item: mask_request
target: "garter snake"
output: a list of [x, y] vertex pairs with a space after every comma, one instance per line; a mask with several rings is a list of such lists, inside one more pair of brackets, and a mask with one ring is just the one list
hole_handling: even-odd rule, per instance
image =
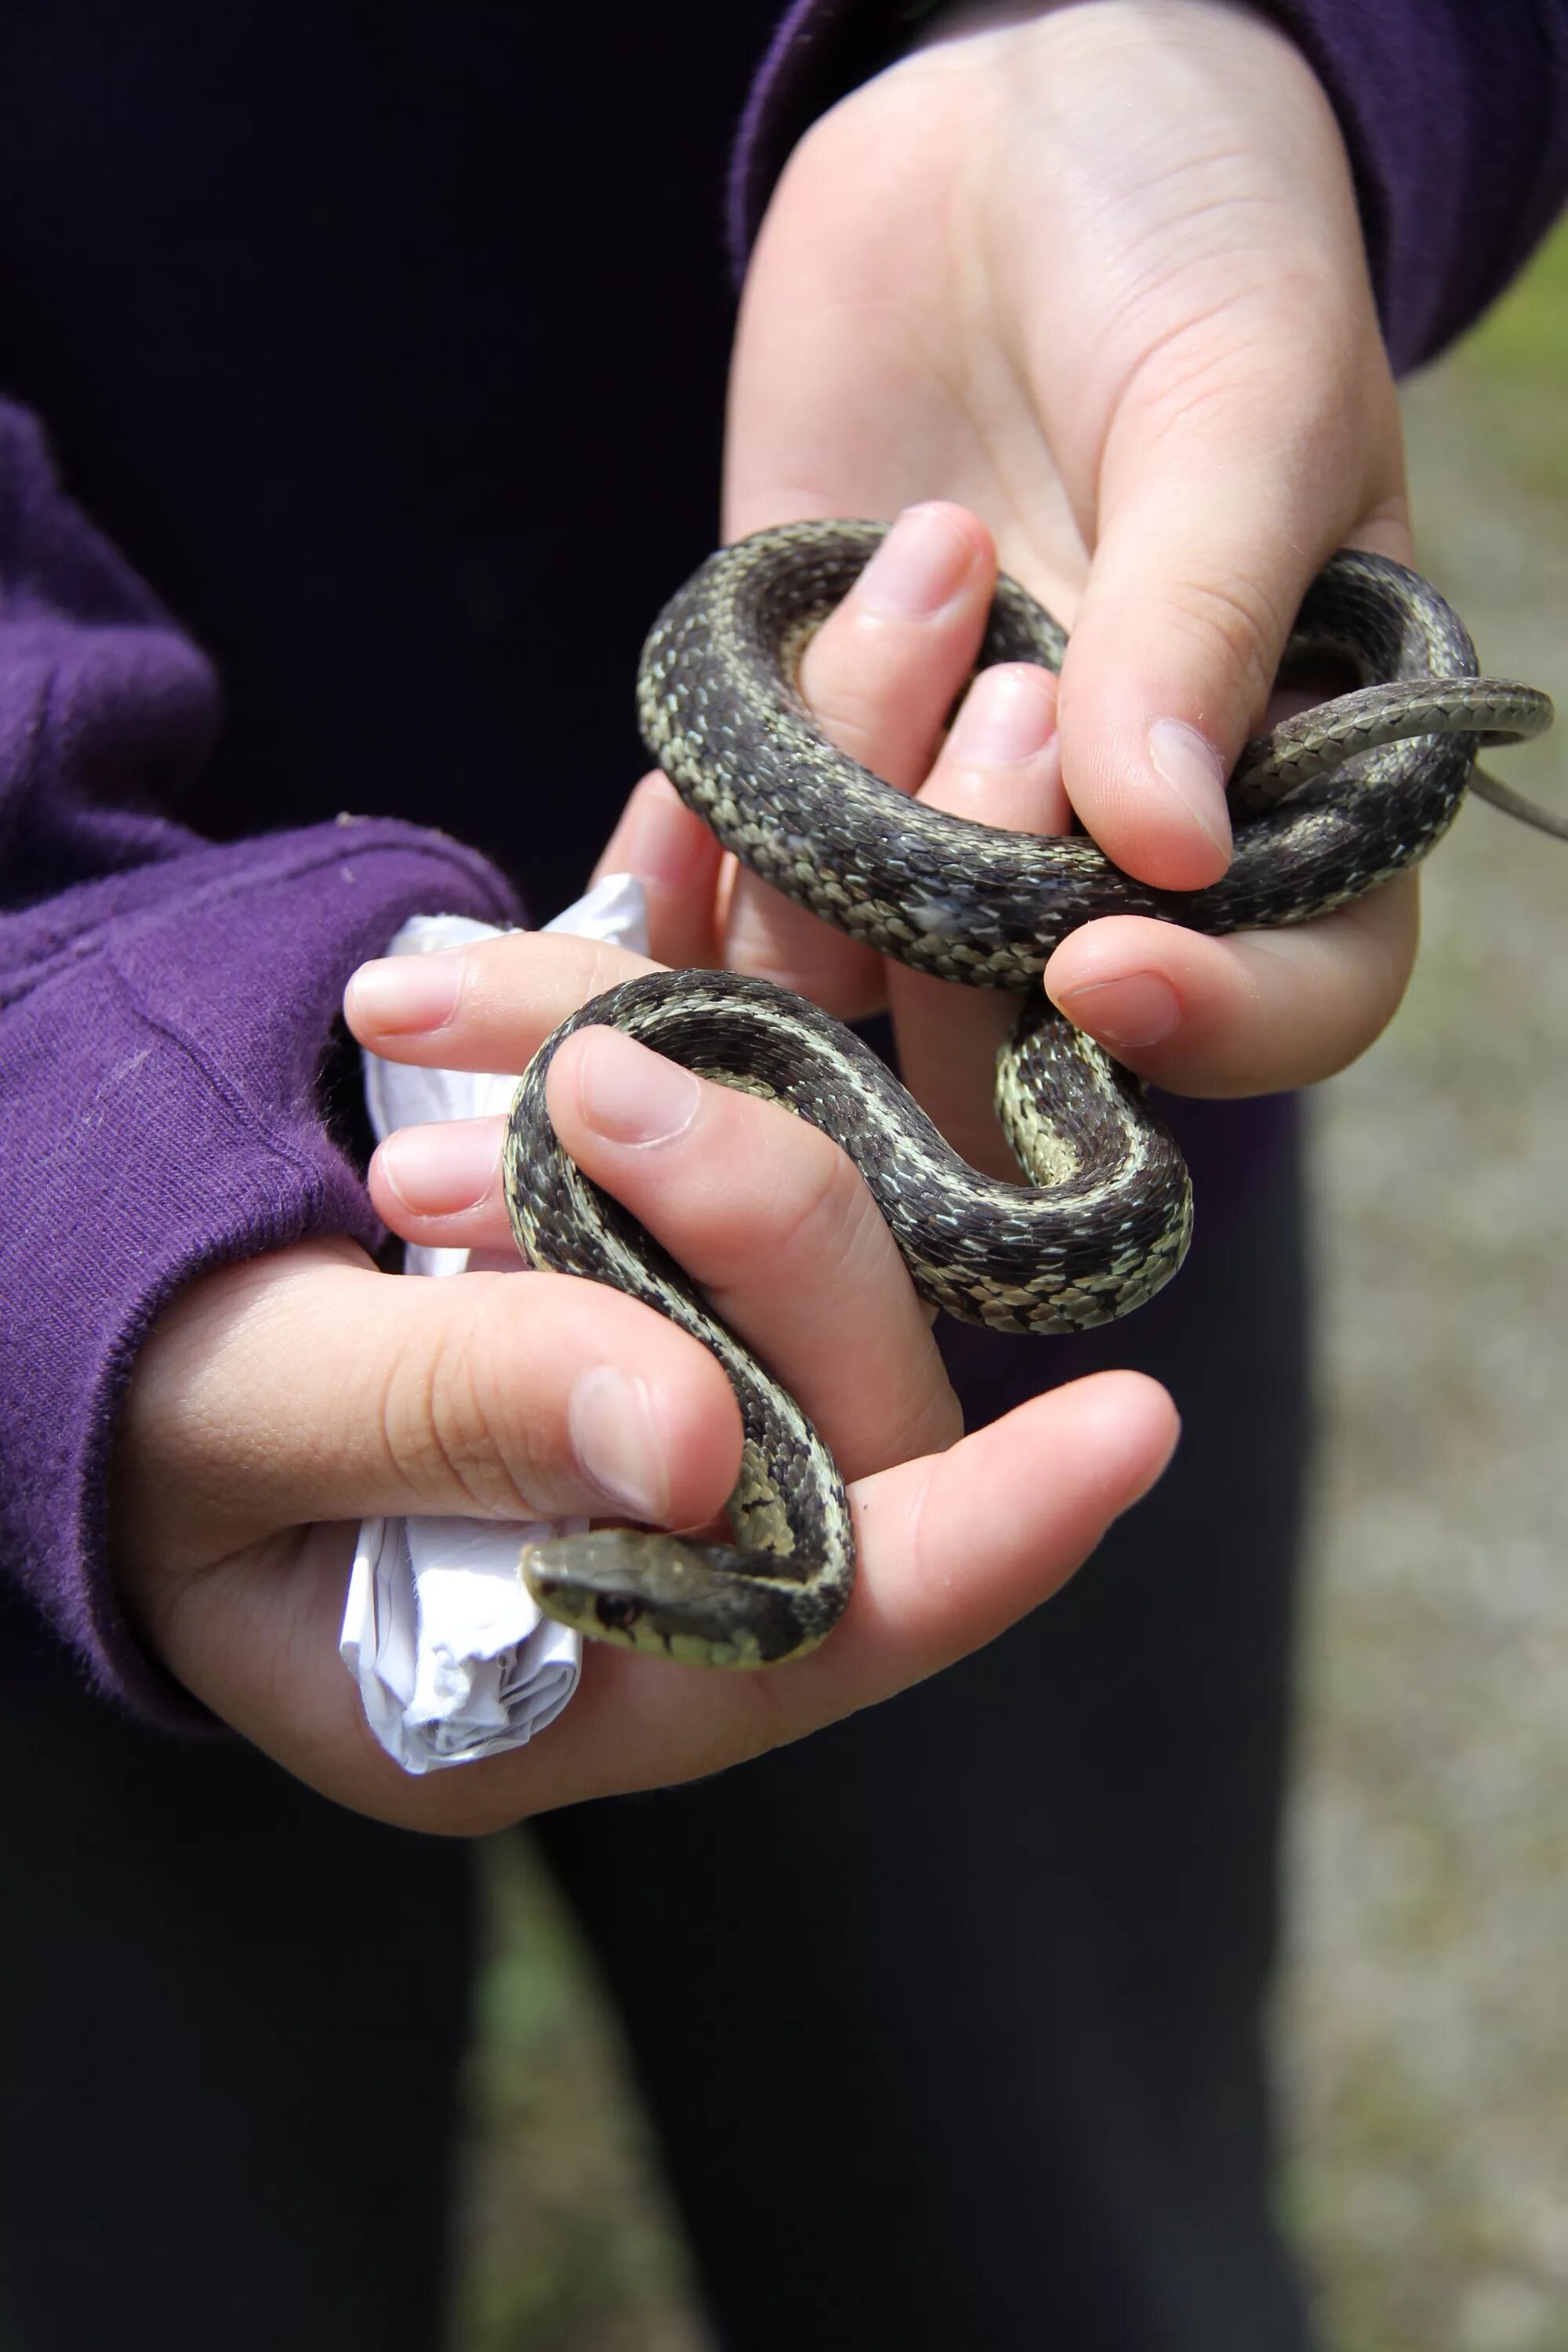
[[[1192, 1229], [1189, 1183], [1180, 1152], [1131, 1076], [1048, 1004], [1037, 978], [1056, 945], [1077, 926], [1111, 913], [1147, 915], [1214, 934], [1309, 921], [1422, 859], [1448, 827], [1469, 785], [1552, 832], [1564, 827], [1473, 769], [1478, 744], [1519, 741], [1551, 724], [1550, 700], [1528, 687], [1480, 678], [1468, 634], [1428, 583], [1385, 558], [1352, 551], [1333, 557], [1305, 596], [1287, 661], [1335, 661], [1359, 683], [1247, 747], [1230, 782], [1236, 853], [1223, 879], [1194, 893], [1163, 893], [1130, 877], [1082, 835], [1044, 838], [1001, 832], [909, 801], [831, 746], [794, 684], [803, 646], [855, 582], [887, 526], [826, 521], [773, 529], [715, 554], [667, 605], [645, 646], [637, 688], [646, 749], [742, 865], [850, 936], [921, 971], [1024, 995], [1013, 1037], [997, 1059], [996, 1106], [1026, 1181], [990, 1180], [960, 1160], [881, 1061], [851, 1033], [803, 1000], [760, 980], [703, 970], [646, 975], [586, 1003], [545, 1042], [520, 1084], [506, 1131], [502, 1170], [512, 1228], [530, 1264], [606, 1282], [658, 1308], [711, 1349], [731, 1380], [743, 1417], [742, 1466], [729, 1508], [733, 1544], [614, 1528], [530, 1546], [521, 1570], [544, 1611], [591, 1635], [690, 1663], [750, 1668], [796, 1656], [824, 1638], [847, 1601], [855, 1560], [849, 1507], [832, 1457], [799, 1407], [714, 1316], [679, 1267], [560, 1150], [547, 1115], [544, 1080], [554, 1052], [579, 1027], [607, 1023], [702, 1075], [777, 1099], [823, 1129], [855, 1159], [926, 1301], [1004, 1331], [1066, 1331], [1102, 1323], [1142, 1304], [1179, 1267]], [[978, 663], [1032, 661], [1060, 668], [1065, 633], [1020, 585], [999, 581]]]

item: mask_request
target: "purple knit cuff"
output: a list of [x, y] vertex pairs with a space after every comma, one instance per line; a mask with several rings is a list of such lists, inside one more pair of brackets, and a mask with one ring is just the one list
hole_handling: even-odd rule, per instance
[[[315, 1235], [347, 1234], [373, 1247], [380, 1233], [358, 1175], [323, 1128], [316, 1085], [347, 976], [416, 910], [462, 912], [505, 922], [516, 910], [494, 870], [454, 843], [395, 823], [346, 820], [232, 848], [197, 849], [174, 865], [117, 878], [121, 899], [112, 919], [62, 928], [58, 950], [34, 966], [6, 1012], [5, 1116], [8, 1213], [0, 1234], [0, 1289], [9, 1336], [0, 1358], [0, 1421], [7, 1449], [0, 1491], [5, 1555], [33, 1603], [100, 1690], [171, 1728], [200, 1728], [209, 1718], [142, 1650], [121, 1611], [105, 1567], [106, 1490], [117, 1415], [139, 1343], [168, 1299], [205, 1270]], [[101, 902], [101, 883], [58, 903], [64, 916], [75, 897]]]
[[736, 277], [741, 276], [769, 198], [791, 151], [816, 118], [839, 99], [889, 64], [910, 45], [923, 20], [936, 12], [938, 0], [791, 0], [757, 71], [737, 131], [728, 193], [727, 239]]
[[1479, 318], [1526, 261], [1568, 197], [1568, 11], [1560, 0], [1268, 0], [1268, 11], [1289, 33], [1319, 77], [1337, 113], [1355, 172], [1371, 266], [1389, 354], [1398, 374], [1436, 355]]

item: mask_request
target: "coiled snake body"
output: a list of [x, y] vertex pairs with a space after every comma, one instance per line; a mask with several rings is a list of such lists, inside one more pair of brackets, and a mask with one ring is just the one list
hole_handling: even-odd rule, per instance
[[[1468, 634], [1430, 584], [1386, 559], [1352, 551], [1334, 557], [1306, 595], [1287, 660], [1347, 666], [1360, 686], [1247, 747], [1231, 782], [1236, 854], [1222, 880], [1194, 894], [1162, 893], [1129, 877], [1082, 835], [1041, 838], [996, 831], [910, 802], [830, 746], [793, 683], [804, 644], [851, 587], [887, 527], [834, 521], [784, 526], [719, 552], [668, 604], [644, 647], [637, 699], [646, 748], [743, 865], [844, 931], [911, 967], [970, 984], [1026, 992], [1012, 1039], [998, 1058], [995, 1104], [1026, 1181], [987, 1179], [962, 1162], [883, 1064], [852, 1033], [798, 997], [759, 980], [701, 971], [646, 975], [585, 1004], [544, 1044], [519, 1087], [504, 1143], [504, 1181], [515, 1236], [531, 1265], [608, 1282], [661, 1310], [712, 1349], [731, 1379], [743, 1416], [742, 1469], [729, 1506], [733, 1546], [614, 1528], [529, 1547], [521, 1570], [543, 1609], [591, 1635], [697, 1664], [757, 1667], [802, 1654], [831, 1630], [851, 1591], [855, 1552], [847, 1499], [830, 1454], [797, 1405], [711, 1313], [682, 1270], [560, 1150], [545, 1108], [545, 1076], [555, 1049], [577, 1027], [608, 1023], [697, 1072], [779, 1100], [826, 1131], [855, 1159], [926, 1301], [1002, 1330], [1065, 1331], [1102, 1323], [1142, 1304], [1179, 1267], [1191, 1233], [1191, 1192], [1180, 1152], [1131, 1076], [1049, 1005], [1037, 978], [1057, 944], [1079, 925], [1113, 913], [1152, 916], [1214, 934], [1306, 921], [1361, 895], [1425, 856], [1447, 829], [1470, 783], [1528, 821], [1561, 827], [1473, 769], [1478, 744], [1521, 740], [1551, 724], [1551, 702], [1530, 688], [1480, 678]], [[1060, 668], [1065, 634], [1026, 592], [1000, 580], [979, 664], [1026, 660]]]

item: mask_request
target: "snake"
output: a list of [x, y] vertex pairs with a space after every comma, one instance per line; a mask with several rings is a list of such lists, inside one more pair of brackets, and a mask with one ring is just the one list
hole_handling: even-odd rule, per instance
[[[1038, 976], [1057, 945], [1080, 925], [1114, 914], [1150, 917], [1212, 935], [1313, 921], [1426, 857], [1472, 789], [1542, 829], [1568, 836], [1568, 824], [1476, 769], [1477, 749], [1537, 736], [1553, 718], [1549, 698], [1526, 685], [1481, 677], [1469, 635], [1437, 591], [1419, 574], [1377, 553], [1342, 550], [1306, 590], [1280, 675], [1333, 665], [1353, 688], [1284, 721], [1244, 751], [1229, 783], [1235, 851], [1224, 877], [1194, 892], [1161, 891], [1120, 870], [1082, 831], [1046, 838], [994, 829], [909, 799], [833, 746], [805, 703], [796, 678], [803, 651], [881, 543], [887, 524], [832, 520], [766, 530], [714, 553], [668, 604], [646, 641], [637, 678], [637, 717], [647, 751], [741, 865], [848, 936], [919, 971], [1019, 995], [1017, 1020], [996, 1061], [995, 1109], [1020, 1169], [1016, 1181], [966, 1165], [868, 1044], [805, 999], [761, 979], [716, 970], [656, 971], [596, 995], [554, 1030], [522, 1074], [505, 1128], [501, 1174], [513, 1234], [529, 1265], [605, 1283], [654, 1307], [711, 1349], [740, 1404], [743, 1443], [725, 1543], [655, 1528], [596, 1528], [526, 1543], [519, 1570], [542, 1612], [596, 1640], [692, 1665], [749, 1669], [785, 1664], [815, 1649], [840, 1619], [854, 1586], [856, 1543], [847, 1490], [828, 1448], [795, 1400], [712, 1310], [682, 1268], [563, 1151], [549, 1118], [545, 1085], [555, 1052], [582, 1027], [608, 1024], [693, 1072], [779, 1103], [828, 1134], [855, 1161], [924, 1302], [1002, 1332], [1071, 1333], [1131, 1312], [1177, 1272], [1192, 1235], [1192, 1189], [1179, 1148], [1133, 1076], [1048, 1003]], [[999, 577], [975, 667], [1018, 661], [1060, 671], [1067, 635], [1025, 587]]]

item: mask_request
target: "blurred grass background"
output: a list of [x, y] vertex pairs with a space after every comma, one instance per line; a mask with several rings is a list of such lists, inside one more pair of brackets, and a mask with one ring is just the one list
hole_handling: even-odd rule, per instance
[[[1321, 1418], [1278, 2042], [1287, 2115], [1286, 2218], [1315, 2278], [1325, 2337], [1337, 2352], [1568, 2352], [1568, 1507], [1562, 1473], [1568, 1348], [1568, 851], [1475, 803], [1427, 872], [1425, 950], [1408, 1000], [1386, 1038], [1314, 1100]], [[480, 1989], [454, 2352], [703, 2352], [679, 2243], [591, 1968], [520, 1837], [486, 1854], [494, 1949]], [[1465, 614], [1487, 667], [1546, 687], [1568, 712], [1568, 233], [1562, 234], [1461, 351], [1408, 389], [1406, 413], [1421, 562]], [[1510, 782], [1568, 809], [1568, 736], [1503, 758]]]
[[[1315, 1111], [1323, 1425], [1289, 1883], [1290, 1930], [1279, 2042], [1292, 2119], [1289, 2214], [1320, 2279], [1328, 2336], [1344, 2352], [1564, 2352], [1568, 2340], [1568, 1512], [1563, 1475], [1568, 1331], [1568, 850], [1470, 803], [1426, 875], [1423, 956], [1401, 1015], [1373, 1054], [1319, 1093]], [[1546, 687], [1568, 714], [1568, 239], [1559, 233], [1477, 336], [1409, 390], [1405, 404], [1419, 557], [1471, 625], [1485, 667]], [[1557, 733], [1496, 763], [1523, 790], [1568, 810], [1568, 743]]]

